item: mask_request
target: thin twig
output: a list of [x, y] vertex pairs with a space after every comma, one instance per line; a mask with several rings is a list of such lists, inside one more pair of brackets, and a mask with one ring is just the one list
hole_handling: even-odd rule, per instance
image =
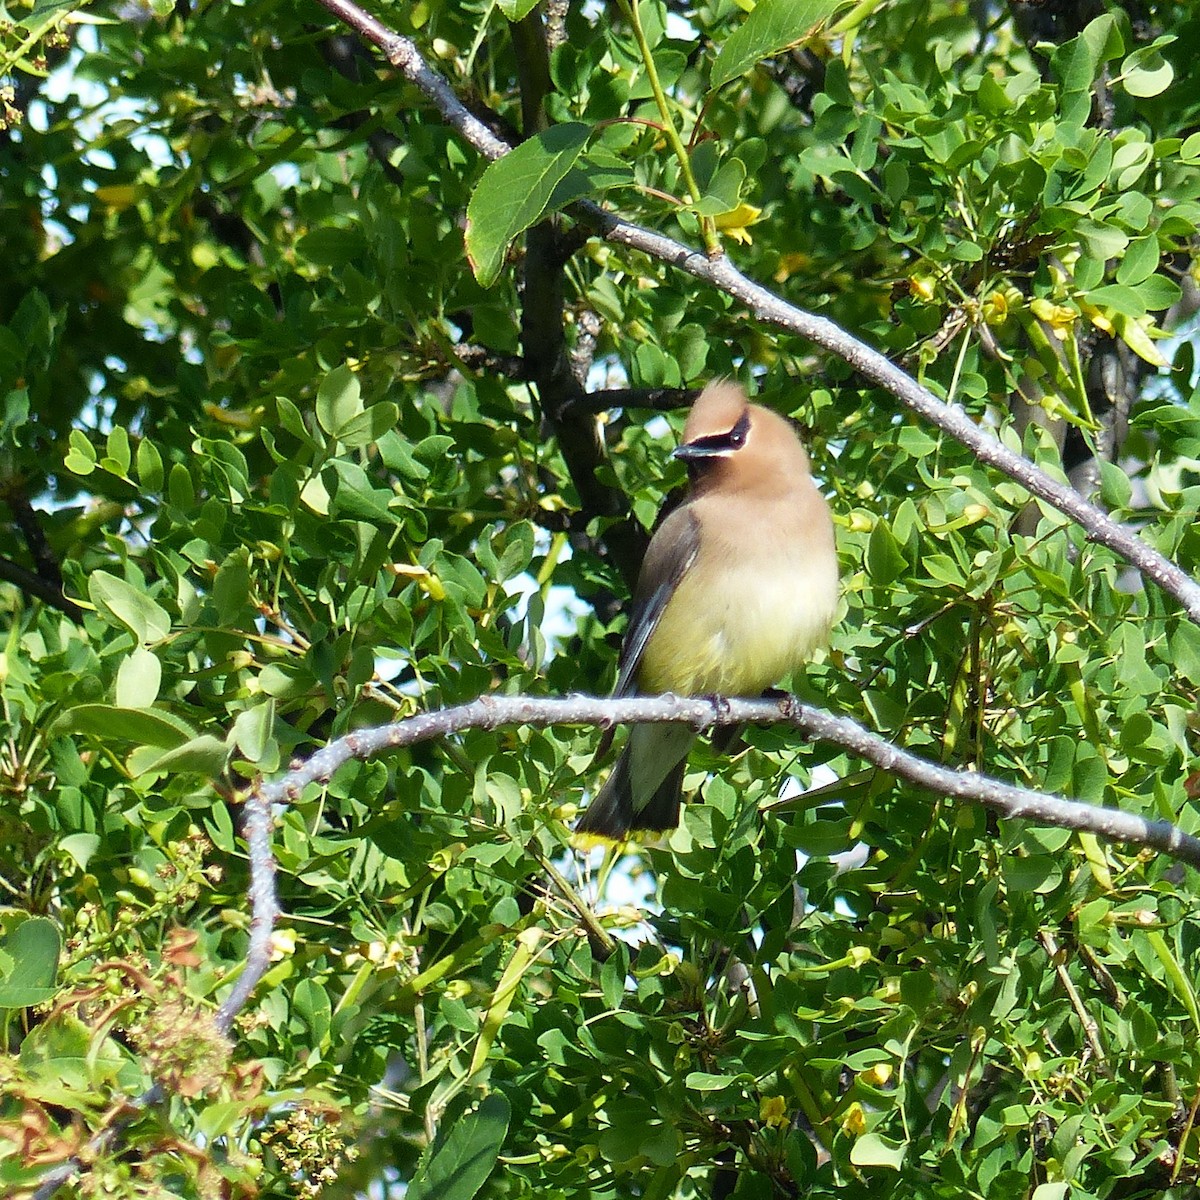
[[1055, 971], [1081, 1024], [1090, 1048], [1099, 1067], [1108, 1078], [1112, 1078], [1113, 1074], [1099, 1036], [1099, 1026], [1084, 1005], [1082, 999], [1070, 978], [1065, 959], [1065, 955], [1050, 930], [1042, 930], [1039, 934], [1039, 939]]
[[599, 413], [621, 408], [645, 409], [660, 412], [677, 411], [690, 405], [699, 394], [698, 388], [648, 387], [644, 388], [622, 388], [604, 389], [588, 393], [580, 402], [590, 412]]
[[164, 1099], [164, 1089], [157, 1083], [142, 1094], [123, 1104], [118, 1115], [89, 1140], [84, 1151], [66, 1160], [44, 1175], [32, 1195], [32, 1200], [48, 1200], [63, 1186], [82, 1170], [85, 1161], [90, 1164], [120, 1137], [144, 1110], [159, 1103]]
[[216, 1023], [221, 1032], [228, 1033], [236, 1017], [269, 967], [271, 961], [273, 929], [280, 913], [275, 884], [275, 861], [271, 844], [274, 808], [265, 795], [266, 789], [254, 789], [248, 794], [244, 807], [244, 833], [249, 858], [251, 919], [249, 944], [243, 969], [234, 987], [218, 1009]]
[[453, 353], [462, 365], [472, 370], [490, 372], [515, 381], [523, 381], [529, 379], [529, 372], [525, 362], [521, 356], [494, 350], [488, 347], [472, 343], [461, 343], [453, 346]]
[[[798, 308], [743, 275], [726, 256], [710, 259], [705, 253], [620, 218], [589, 201], [580, 201], [569, 210], [603, 237], [683, 271], [742, 301], [757, 318], [796, 334], [841, 357], [867, 379], [891, 393], [909, 408], [973, 451], [984, 462], [1019, 482], [1025, 489], [1079, 523], [1091, 540], [1107, 546], [1180, 602], [1191, 619], [1200, 625], [1200, 583], [1123, 525], [1007, 447], [959, 408], [942, 402], [884, 356], [828, 320]], [[466, 108], [443, 77], [430, 69], [412, 41], [394, 32], [350, 0], [318, 0], [327, 9], [385, 52], [390, 62], [433, 103], [445, 120], [487, 159], [496, 159], [511, 149]]]

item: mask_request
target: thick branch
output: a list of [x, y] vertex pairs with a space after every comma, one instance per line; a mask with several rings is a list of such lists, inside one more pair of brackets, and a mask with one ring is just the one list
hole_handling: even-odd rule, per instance
[[217, 1016], [226, 1031], [269, 967], [272, 927], [279, 913], [274, 888], [274, 861], [270, 851], [271, 815], [275, 807], [296, 799], [307, 784], [326, 782], [344, 763], [473, 729], [491, 730], [518, 725], [541, 727], [563, 724], [609, 727], [617, 723], [687, 723], [698, 731], [744, 724], [785, 724], [814, 739], [834, 743], [895, 776], [944, 797], [984, 805], [1009, 818], [1018, 818], [1158, 850], [1200, 870], [1200, 839], [1167, 822], [1018, 787], [979, 773], [950, 769], [904, 751], [854, 721], [808, 706], [795, 699], [732, 699], [665, 696], [621, 698], [570, 697], [544, 698], [492, 695], [448, 709], [421, 714], [392, 724], [355, 731], [335, 740], [275, 781], [259, 784], [246, 803], [246, 836], [250, 847], [252, 932], [245, 968]]
[[74, 621], [79, 622], [83, 616], [83, 610], [72, 600], [64, 594], [60, 586], [37, 575], [25, 568], [5, 558], [0, 557], [0, 580], [11, 583], [27, 594], [41, 600], [64, 613]]
[[945, 797], [985, 805], [1001, 815], [1094, 834], [1105, 839], [1154, 848], [1200, 870], [1200, 840], [1168, 822], [1032, 791], [974, 772], [953, 770], [906, 752], [851, 719], [808, 706], [789, 696], [781, 700], [701, 698], [672, 696], [605, 698], [582, 696], [544, 698], [492, 695], [452, 708], [426, 713], [386, 726], [356, 731], [336, 740], [275, 782], [262, 785], [259, 794], [269, 806], [295, 798], [307, 784], [327, 780], [345, 762], [472, 729], [493, 730], [513, 724], [540, 727], [561, 724], [609, 726], [616, 723], [687, 723], [701, 733], [716, 727], [744, 724], [785, 724], [817, 740], [832, 742], [893, 775]]
[[249, 792], [244, 809], [244, 833], [249, 859], [251, 916], [250, 937], [243, 969], [234, 987], [221, 1005], [216, 1016], [216, 1024], [223, 1033], [228, 1033], [236, 1017], [269, 967], [271, 959], [273, 928], [280, 914], [275, 884], [275, 862], [271, 844], [273, 817], [272, 807], [262, 791], [257, 790]]
[[[882, 355], [826, 319], [797, 308], [746, 277], [725, 257], [710, 260], [704, 253], [619, 218], [591, 202], [582, 201], [571, 210], [604, 237], [684, 271], [743, 302], [760, 319], [797, 334], [843, 358], [863, 376], [895, 396], [909, 408], [975, 452], [977, 456], [1080, 524], [1091, 540], [1108, 546], [1181, 603], [1191, 619], [1200, 625], [1200, 584], [1130, 530], [1075, 493], [1069, 485], [1057, 482], [1020, 455], [1010, 451], [960, 409], [944, 403]], [[319, 0], [329, 10], [383, 50], [391, 63], [427, 96], [450, 125], [487, 158], [496, 159], [510, 148], [467, 110], [444, 79], [429, 68], [411, 40], [398, 35], [349, 0]]]
[[[564, 257], [559, 246], [560, 217], [553, 213], [527, 230], [521, 293], [521, 332], [524, 360], [539, 397], [543, 414], [552, 429], [587, 522], [599, 517], [609, 523], [602, 536], [604, 548], [632, 590], [646, 547], [646, 534], [632, 516], [629, 500], [621, 489], [603, 481], [597, 473], [605, 461], [605, 448], [596, 420], [583, 405], [583, 384], [573, 371], [565, 339]], [[511, 28], [520, 78], [524, 130], [528, 136], [546, 127], [545, 102], [551, 83], [541, 17], [535, 10]]]

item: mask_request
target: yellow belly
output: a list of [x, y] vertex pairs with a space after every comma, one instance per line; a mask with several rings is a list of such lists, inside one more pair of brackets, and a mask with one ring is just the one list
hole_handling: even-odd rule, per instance
[[[827, 638], [836, 608], [837, 588], [836, 568], [831, 559], [823, 569], [780, 570], [758, 575], [745, 569], [690, 571], [671, 598], [646, 649], [638, 675], [639, 690], [650, 693], [755, 695], [800, 666]], [[702, 576], [705, 582], [702, 589], [695, 581]]]

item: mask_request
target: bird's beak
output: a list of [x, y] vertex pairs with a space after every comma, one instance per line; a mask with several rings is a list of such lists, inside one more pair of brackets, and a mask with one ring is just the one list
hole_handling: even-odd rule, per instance
[[706, 444], [703, 440], [689, 443], [681, 443], [672, 453], [672, 457], [683, 461], [687, 463], [715, 457], [729, 456], [730, 451], [729, 447], [711, 444]]

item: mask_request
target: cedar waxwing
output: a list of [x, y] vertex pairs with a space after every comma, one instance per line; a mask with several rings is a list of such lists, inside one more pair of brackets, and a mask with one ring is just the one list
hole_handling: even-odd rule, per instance
[[[739, 384], [719, 380], [706, 386], [690, 413], [674, 456], [685, 461], [691, 485], [685, 499], [664, 518], [650, 540], [635, 592], [614, 694], [757, 695], [800, 665], [828, 638], [838, 599], [838, 571], [830, 510], [811, 477], [808, 457], [791, 424], [776, 413], [749, 402]], [[678, 825], [683, 774], [695, 732], [681, 724], [634, 725], [613, 772], [576, 825], [579, 833], [620, 841], [632, 830], [661, 831]]]

